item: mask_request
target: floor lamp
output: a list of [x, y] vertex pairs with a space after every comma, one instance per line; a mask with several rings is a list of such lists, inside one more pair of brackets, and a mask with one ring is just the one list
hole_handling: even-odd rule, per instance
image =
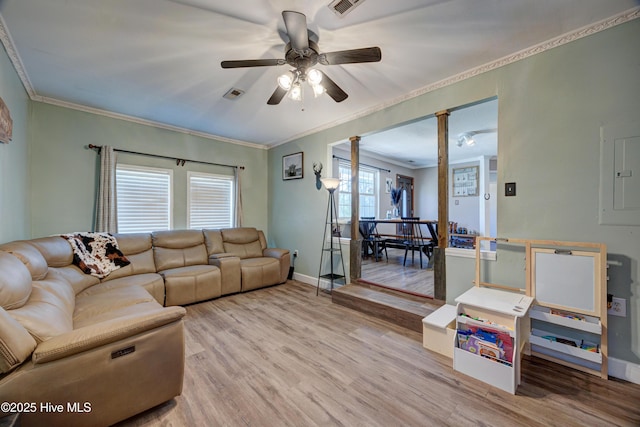
[[[323, 245], [321, 254], [320, 267], [318, 276], [317, 295], [319, 294], [320, 282], [321, 278], [329, 279], [331, 283], [330, 288], [331, 292], [334, 287], [334, 281], [338, 279], [345, 279], [345, 273], [344, 262], [342, 254], [341, 247], [339, 240], [334, 246], [334, 230], [339, 230], [337, 207], [334, 198], [334, 193], [340, 183], [339, 178], [322, 178], [321, 181], [329, 193], [329, 197], [323, 237]], [[328, 252], [330, 259], [330, 272], [326, 274], [322, 274], [324, 255]], [[342, 264], [342, 275], [336, 274], [335, 270], [334, 255], [339, 255], [341, 266]], [[329, 227], [329, 245], [327, 248], [327, 227]]]

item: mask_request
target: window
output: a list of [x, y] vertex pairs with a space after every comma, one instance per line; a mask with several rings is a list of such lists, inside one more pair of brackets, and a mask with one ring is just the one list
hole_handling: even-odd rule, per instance
[[122, 164], [117, 164], [116, 171], [117, 211], [118, 219], [118, 231], [122, 233], [147, 232], [171, 229], [172, 225], [172, 200], [171, 188], [173, 175], [171, 170], [145, 167]]
[[234, 178], [227, 176], [190, 172], [188, 172], [188, 227], [193, 229], [212, 228], [228, 228], [233, 227], [234, 217], [233, 195], [234, 191]]
[[[378, 171], [372, 168], [360, 165], [359, 170], [359, 210], [360, 216], [367, 217], [377, 217], [377, 204], [378, 194], [377, 190], [378, 176]], [[338, 217], [341, 219], [349, 219], [351, 216], [351, 167], [349, 163], [340, 161], [339, 164], [339, 172], [340, 184], [338, 196]]]

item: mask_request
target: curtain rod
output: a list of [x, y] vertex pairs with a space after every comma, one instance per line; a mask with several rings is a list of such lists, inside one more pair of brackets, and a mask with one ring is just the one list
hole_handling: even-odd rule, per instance
[[[375, 166], [370, 165], [363, 163], [359, 163], [360, 165], [368, 167], [382, 171], [385, 171], [389, 173], [391, 172], [391, 170]], [[333, 158], [340, 160], [346, 161], [350, 161], [352, 160], [344, 158], [334, 155], [333, 154]]]
[[[120, 149], [114, 148], [114, 151], [119, 152], [130, 154], [147, 156], [151, 157], [167, 159], [173, 160], [174, 158], [176, 161], [176, 165], [183, 166], [187, 162], [203, 164], [235, 168], [242, 170], [246, 169], [244, 166], [223, 164], [203, 161], [195, 160], [183, 159], [175, 157], [166, 156], [154, 154], [138, 152]], [[97, 150], [99, 154], [102, 146], [92, 144], [88, 144], [88, 148]]]

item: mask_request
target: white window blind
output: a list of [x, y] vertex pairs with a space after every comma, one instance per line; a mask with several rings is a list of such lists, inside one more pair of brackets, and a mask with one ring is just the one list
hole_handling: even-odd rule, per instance
[[[377, 198], [378, 200], [377, 183], [380, 177], [376, 169], [360, 165], [359, 170], [359, 212], [361, 217], [377, 217]], [[339, 171], [340, 185], [338, 191], [338, 215], [340, 219], [348, 219], [351, 215], [351, 167], [349, 163], [341, 161], [339, 163]]]
[[233, 197], [234, 191], [234, 178], [227, 176], [190, 172], [188, 174], [188, 227], [193, 229], [212, 228], [228, 228], [233, 227], [234, 209]]
[[122, 164], [118, 164], [116, 168], [117, 209], [118, 221], [118, 232], [123, 233], [147, 232], [172, 229], [172, 204], [171, 199], [172, 171], [168, 170]]

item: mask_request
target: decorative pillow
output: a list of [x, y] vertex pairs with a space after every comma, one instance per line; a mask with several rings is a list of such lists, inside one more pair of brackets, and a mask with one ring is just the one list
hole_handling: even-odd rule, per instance
[[84, 273], [93, 275], [99, 278], [103, 278], [113, 271], [130, 264], [130, 262], [119, 249], [116, 239], [110, 233], [99, 233], [84, 232], [61, 235], [69, 241], [73, 249], [73, 263], [79, 267]]

